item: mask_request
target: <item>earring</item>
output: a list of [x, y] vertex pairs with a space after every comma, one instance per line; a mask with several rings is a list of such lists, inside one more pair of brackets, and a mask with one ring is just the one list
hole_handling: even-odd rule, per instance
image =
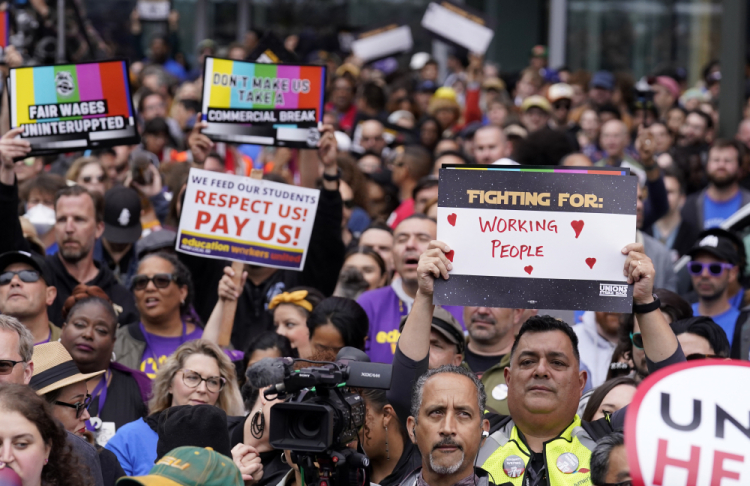
[[386, 435], [385, 440], [385, 445], [387, 457], [388, 462], [390, 459], [389, 449], [388, 434], [388, 429], [386, 425], [385, 428]]
[[45, 458], [44, 463], [45, 465], [48, 464], [48, 458]]
[[116, 355], [114, 351], [113, 350], [111, 357], [111, 361], [116, 361]]
[[264, 433], [265, 425], [265, 418], [262, 411], [257, 411], [253, 416], [251, 420], [251, 433], [253, 437], [257, 439], [261, 439]]
[[285, 464], [288, 464], [285, 454], [282, 451], [281, 456], [281, 462]]

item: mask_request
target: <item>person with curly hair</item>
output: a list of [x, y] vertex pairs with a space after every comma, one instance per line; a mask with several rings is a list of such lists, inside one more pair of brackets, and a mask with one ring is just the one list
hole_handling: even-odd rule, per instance
[[126, 425], [119, 429], [113, 438], [108, 441], [106, 448], [113, 451], [128, 476], [138, 476], [148, 474], [157, 458], [158, 427], [160, 416], [172, 407], [186, 405], [192, 406], [206, 404], [218, 407], [229, 415], [244, 415], [244, 408], [237, 384], [235, 367], [227, 355], [216, 345], [204, 339], [199, 339], [184, 343], [160, 367], [153, 382], [152, 397], [149, 403], [150, 415]]
[[0, 429], [0, 448], [3, 452], [0, 458], [0, 469], [10, 468], [20, 477], [22, 486], [39, 486], [43, 485], [72, 486], [95, 484], [89, 472], [69, 443], [65, 429], [55, 418], [49, 405], [30, 388], [21, 384], [0, 383], [0, 421], [3, 425]]

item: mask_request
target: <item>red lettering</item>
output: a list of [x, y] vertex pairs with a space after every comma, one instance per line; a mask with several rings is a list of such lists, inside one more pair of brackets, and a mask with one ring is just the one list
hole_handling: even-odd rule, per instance
[[520, 220], [518, 221], [519, 229], [518, 231], [528, 232], [525, 227], [526, 221], [524, 220]]
[[739, 472], [724, 470], [724, 460], [728, 460], [735, 461], [740, 463], [744, 463], [744, 457], [739, 455], [723, 452], [718, 450], [714, 452], [714, 460], [711, 478], [711, 486], [721, 486], [722, 478], [726, 478], [734, 480], [739, 480], [740, 476]]
[[247, 211], [248, 209], [249, 201], [247, 198], [243, 198], [241, 202], [240, 209], [242, 211]]
[[541, 221], [543, 222], [536, 221], [536, 231], [540, 231], [540, 228], [543, 232], [546, 228], [546, 220]]
[[501, 253], [500, 258], [504, 258], [508, 256], [508, 250], [510, 246], [508, 245], [503, 245], [501, 248]]
[[291, 240], [291, 235], [287, 232], [292, 229], [292, 227], [288, 225], [284, 225], [279, 227], [279, 233], [284, 237], [277, 239], [278, 243], [282, 244], [286, 244], [287, 243]]
[[216, 232], [217, 230], [221, 230], [226, 234], [228, 234], [228, 228], [226, 216], [225, 214], [220, 214], [218, 217], [211, 230], [211, 232]]
[[[518, 247], [514, 246], [512, 246], [510, 250], [510, 256], [511, 258], [515, 258], [518, 257], [519, 253], [519, 251]], [[514, 253], [514, 249], [515, 251], [515, 256]]]
[[217, 193], [210, 193], [209, 198], [208, 205], [213, 206], [215, 206], [216, 194]]
[[196, 193], [196, 197], [195, 202], [198, 203], [205, 204], [205, 200], [204, 202], [205, 196], [205, 192], [200, 190], [199, 189]]
[[508, 230], [516, 231], [515, 225], [516, 221], [515, 219], [509, 219], [508, 222]]
[[234, 205], [238, 204], [240, 200], [237, 196], [233, 195], [231, 195], [229, 201], [229, 206], [227, 207], [231, 208]]
[[261, 201], [256, 201], [258, 200], [254, 201], [253, 200], [251, 207], [251, 211], [255, 213], [260, 213], [260, 211], [255, 208], [256, 204], [261, 203], [263, 202]]
[[700, 453], [700, 447], [696, 446], [691, 446], [690, 459], [684, 460], [673, 458], [667, 456], [667, 450], [668, 442], [663, 439], [659, 439], [655, 470], [653, 482], [654, 485], [663, 485], [666, 466], [670, 466], [687, 470], [688, 474], [687, 480], [685, 484], [697, 484]]
[[[503, 233], [501, 232], [505, 232], [507, 228], [507, 224], [505, 220], [502, 218], [500, 218], [497, 223], [497, 231]], [[501, 221], [503, 226], [502, 230], [500, 229], [500, 225]]]
[[527, 245], [521, 245], [520, 255], [520, 259], [522, 260], [525, 252], [528, 257], [532, 256], [529, 253], [531, 247]]
[[494, 259], [495, 255], [495, 249], [501, 246], [501, 241], [499, 240], [492, 240], [492, 256]]
[[208, 223], [210, 221], [211, 217], [209, 213], [204, 211], [198, 211], [197, 219], [195, 229], [199, 230], [201, 225], [204, 224]]
[[290, 206], [286, 206], [287, 208], [286, 214], [282, 214], [283, 209], [284, 205], [282, 203], [279, 207], [279, 216], [283, 218], [285, 218], [289, 216], [291, 209], [291, 207]]
[[241, 233], [246, 224], [248, 223], [250, 219], [248, 218], [241, 220], [237, 216], [233, 216], [237, 227], [237, 231], [236, 234], [238, 237], [241, 236]]
[[[497, 220], [497, 217], [494, 217], [492, 222], [488, 221], [484, 222], [483, 221], [481, 217], [479, 217], [480, 230], [484, 233], [484, 232], [488, 231], [492, 232], [495, 228], [495, 224]], [[498, 226], [498, 232], [499, 230], [499, 224]]]
[[267, 241], [272, 239], [275, 232], [276, 223], [271, 223], [271, 227], [270, 228], [269, 233], [267, 236], [263, 234], [264, 225], [265, 221], [261, 221], [259, 227], [258, 235], [260, 239]]
[[292, 219], [294, 220], [298, 220], [302, 218], [302, 212], [301, 214], [302, 208], [294, 208], [293, 212], [293, 216]]
[[542, 257], [544, 256], [542, 252], [543, 252], [543, 246], [540, 246], [536, 247], [536, 255], [534, 255], [538, 257]]
[[262, 214], [268, 214], [269, 208], [271, 204], [274, 204], [270, 201], [265, 201], [263, 202], [265, 205], [265, 212]]

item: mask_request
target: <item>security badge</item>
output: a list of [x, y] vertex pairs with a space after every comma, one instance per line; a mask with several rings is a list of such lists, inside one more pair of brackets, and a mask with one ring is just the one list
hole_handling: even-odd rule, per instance
[[524, 474], [525, 470], [525, 465], [523, 461], [519, 456], [515, 455], [511, 455], [506, 458], [503, 463], [503, 469], [506, 475], [511, 478], [516, 478], [520, 477]]
[[557, 460], [556, 463], [557, 468], [564, 474], [571, 474], [577, 471], [579, 465], [579, 461], [576, 455], [569, 452], [567, 452], [560, 455]]

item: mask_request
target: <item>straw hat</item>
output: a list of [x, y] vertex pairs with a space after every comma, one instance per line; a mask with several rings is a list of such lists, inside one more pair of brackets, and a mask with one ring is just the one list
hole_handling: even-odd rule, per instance
[[34, 365], [34, 371], [29, 385], [36, 391], [37, 395], [41, 396], [69, 385], [85, 381], [89, 379], [104, 374], [105, 370], [87, 374], [80, 373], [70, 354], [60, 342], [51, 342], [35, 346], [32, 358]]

